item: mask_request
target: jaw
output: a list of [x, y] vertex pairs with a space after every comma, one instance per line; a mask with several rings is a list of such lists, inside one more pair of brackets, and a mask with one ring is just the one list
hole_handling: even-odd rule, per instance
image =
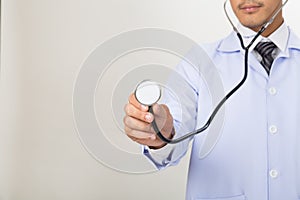
[[[249, 28], [256, 32], [257, 32], [270, 20], [270, 16], [262, 15], [259, 16], [258, 13], [250, 13], [250, 14], [239, 16], [240, 22], [244, 26]], [[262, 35], [266, 37], [273, 33], [278, 27], [280, 27], [284, 20], [282, 16], [282, 10], [275, 18], [273, 22], [267, 28], [263, 33]]]

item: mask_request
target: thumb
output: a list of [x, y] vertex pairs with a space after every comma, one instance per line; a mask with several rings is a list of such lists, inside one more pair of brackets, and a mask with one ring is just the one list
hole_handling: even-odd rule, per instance
[[152, 112], [154, 116], [154, 118], [157, 124], [159, 129], [164, 132], [170, 132], [173, 127], [173, 118], [171, 114], [170, 113], [169, 109], [166, 105], [162, 104], [155, 104], [151, 107], [151, 111], [149, 112]]

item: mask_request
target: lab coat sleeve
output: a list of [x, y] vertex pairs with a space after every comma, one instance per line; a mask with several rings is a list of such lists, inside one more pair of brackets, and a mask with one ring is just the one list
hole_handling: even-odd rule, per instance
[[[201, 71], [200, 66], [206, 65], [208, 68], [211, 63], [206, 54], [200, 50], [200, 54], [204, 54], [205, 59], [199, 59], [199, 53], [198, 51], [190, 53], [188, 55], [175, 69], [171, 74], [168, 80], [164, 90], [161, 103], [166, 104], [169, 108], [174, 120], [175, 135], [174, 138], [179, 137], [196, 129], [197, 128], [198, 102], [199, 89], [205, 85], [205, 81], [202, 79], [200, 71]], [[189, 141], [193, 139], [191, 138], [176, 144], [168, 144], [162, 148], [157, 150], [153, 150], [146, 146], [143, 146], [143, 153], [158, 169], [162, 169], [168, 166], [178, 164], [179, 160], [186, 154], [189, 146]]]
[[162, 148], [160, 149], [151, 149], [147, 146], [143, 146], [143, 152], [146, 157], [153, 163], [155, 167], [159, 170], [163, 169], [169, 166], [178, 164], [180, 160], [185, 154], [188, 148], [188, 141], [185, 141], [178, 144], [168, 144]]

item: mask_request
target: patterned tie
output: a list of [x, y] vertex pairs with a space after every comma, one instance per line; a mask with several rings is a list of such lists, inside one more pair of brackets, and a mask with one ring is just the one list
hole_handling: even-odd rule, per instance
[[254, 49], [255, 50], [260, 54], [262, 58], [261, 63], [269, 75], [271, 67], [274, 59], [273, 55], [273, 51], [278, 47], [272, 42], [259, 42]]

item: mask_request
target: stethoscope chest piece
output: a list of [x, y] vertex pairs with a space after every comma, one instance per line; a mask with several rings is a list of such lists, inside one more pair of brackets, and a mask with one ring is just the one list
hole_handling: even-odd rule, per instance
[[159, 85], [155, 82], [149, 80], [145, 80], [141, 82], [137, 85], [137, 86], [134, 93], [137, 100], [137, 101], [143, 105], [150, 106], [156, 103], [160, 99], [161, 95], [161, 89]]

